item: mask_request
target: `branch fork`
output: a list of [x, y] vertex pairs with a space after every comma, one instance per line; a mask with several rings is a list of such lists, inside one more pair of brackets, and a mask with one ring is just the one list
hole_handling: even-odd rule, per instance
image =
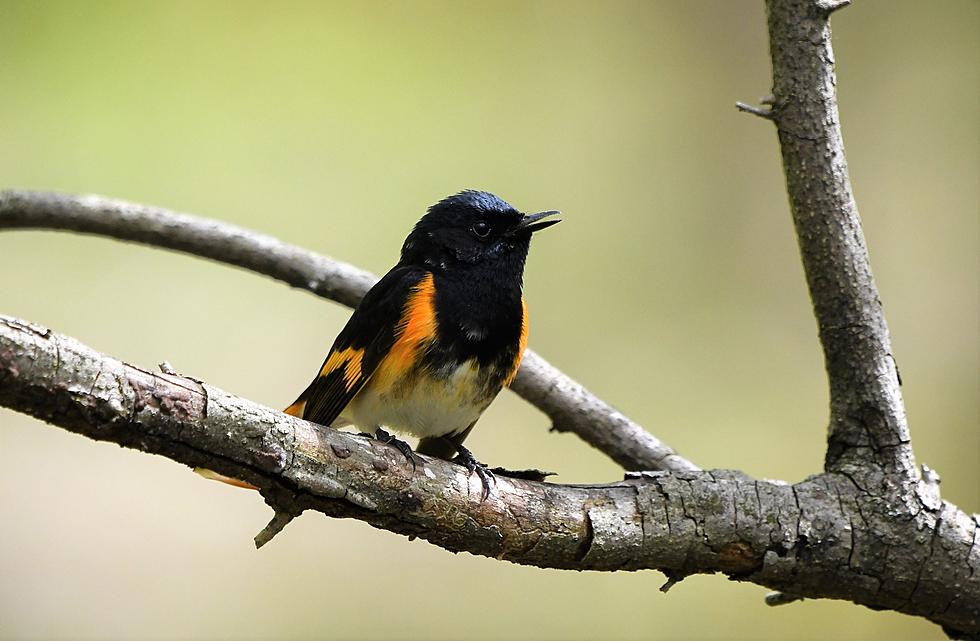
[[[714, 572], [773, 588], [765, 602], [775, 606], [808, 598], [837, 598], [929, 618], [956, 638], [980, 638], [980, 516], [967, 514], [940, 497], [938, 473], [915, 463], [889, 337], [849, 182], [839, 122], [828, 17], [849, 0], [766, 0], [775, 97], [761, 101], [768, 109], [736, 102], [738, 109], [776, 123], [792, 212], [825, 357], [831, 395], [826, 471], [795, 484], [756, 479], [732, 470], [703, 471], [529, 350], [512, 388], [548, 415], [556, 431], [572, 431], [630, 471], [623, 481], [601, 485], [571, 486], [502, 477], [484, 502], [455, 464], [427, 458], [416, 474], [386, 455], [386, 446], [302, 421], [177, 373], [164, 362], [158, 374], [102, 355], [67, 337], [28, 322], [0, 315], [0, 404], [85, 435], [164, 456], [196, 468], [203, 467], [257, 488], [275, 515], [254, 540], [260, 548], [305, 510], [353, 519], [443, 547], [539, 567], [603, 571], [657, 569], [668, 575], [665, 591], [689, 574]], [[64, 229], [164, 247], [243, 267], [352, 307], [377, 279], [372, 274], [271, 238], [214, 221], [97, 196], [70, 196], [42, 192], [0, 191], [0, 229]]]

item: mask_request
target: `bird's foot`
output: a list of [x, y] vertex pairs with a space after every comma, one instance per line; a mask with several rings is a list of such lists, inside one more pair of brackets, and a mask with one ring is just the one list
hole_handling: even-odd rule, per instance
[[452, 461], [456, 463], [465, 466], [470, 474], [475, 471], [480, 478], [483, 487], [482, 500], [486, 500], [489, 496], [491, 479], [495, 485], [497, 483], [493, 472], [484, 464], [476, 460], [472, 453], [465, 446], [457, 445], [457, 455]]
[[407, 442], [399, 439], [381, 428], [377, 428], [374, 436], [377, 440], [393, 446], [401, 452], [412, 465], [414, 471], [419, 463], [423, 462], [419, 455], [415, 453]]

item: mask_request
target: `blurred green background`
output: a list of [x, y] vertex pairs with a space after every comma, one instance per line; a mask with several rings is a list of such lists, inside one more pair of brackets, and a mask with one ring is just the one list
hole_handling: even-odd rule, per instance
[[[821, 469], [828, 400], [822, 362], [791, 225], [773, 127], [732, 107], [766, 94], [771, 83], [761, 1], [526, 3], [145, 3], [0, 1], [0, 186], [98, 193], [210, 216], [268, 233], [381, 273], [393, 264], [403, 238], [427, 205], [462, 188], [489, 189], [525, 210], [562, 209], [565, 223], [535, 239], [526, 276], [532, 347], [702, 466], [738, 468], [762, 477], [798, 480]], [[608, 574], [543, 571], [445, 551], [355, 523], [306, 514], [261, 552], [251, 542], [271, 514], [255, 494], [204, 480], [169, 461], [89, 441], [0, 409], [0, 637], [21, 639], [335, 639], [943, 638], [938, 628], [918, 619], [823, 600], [767, 609], [763, 588], [708, 576], [689, 578], [664, 596], [657, 572]], [[853, 182], [901, 369], [916, 454], [943, 476], [943, 495], [968, 511], [980, 510], [978, 370], [980, 198], [980, 3], [868, 0], [841, 12], [833, 19], [842, 117]], [[48, 232], [0, 232], [0, 312], [38, 321], [119, 358], [149, 366], [166, 359], [179, 370], [269, 406], [283, 407], [305, 386], [349, 311], [264, 278], [189, 257], [110, 241]], [[467, 443], [490, 464], [559, 470], [562, 483], [614, 481], [622, 471], [573, 436], [550, 434], [544, 415], [505, 392]]]

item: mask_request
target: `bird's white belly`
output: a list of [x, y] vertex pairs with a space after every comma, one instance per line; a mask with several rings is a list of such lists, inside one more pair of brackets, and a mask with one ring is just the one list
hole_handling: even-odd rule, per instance
[[365, 431], [372, 432], [380, 426], [421, 438], [448, 435], [462, 431], [475, 422], [493, 399], [496, 393], [487, 393], [485, 376], [481, 376], [475, 360], [469, 360], [445, 375], [436, 375], [429, 373], [415, 374], [410, 377], [389, 381], [368, 382], [341, 413], [338, 423], [352, 424]]

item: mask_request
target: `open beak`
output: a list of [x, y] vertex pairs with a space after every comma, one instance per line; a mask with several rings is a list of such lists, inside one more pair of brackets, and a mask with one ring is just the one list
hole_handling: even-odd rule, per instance
[[541, 222], [537, 222], [545, 218], [559, 214], [560, 212], [556, 210], [550, 210], [542, 212], [526, 215], [519, 223], [517, 227], [517, 231], [528, 231], [532, 233], [541, 230], [558, 223], [561, 219], [547, 220]]

